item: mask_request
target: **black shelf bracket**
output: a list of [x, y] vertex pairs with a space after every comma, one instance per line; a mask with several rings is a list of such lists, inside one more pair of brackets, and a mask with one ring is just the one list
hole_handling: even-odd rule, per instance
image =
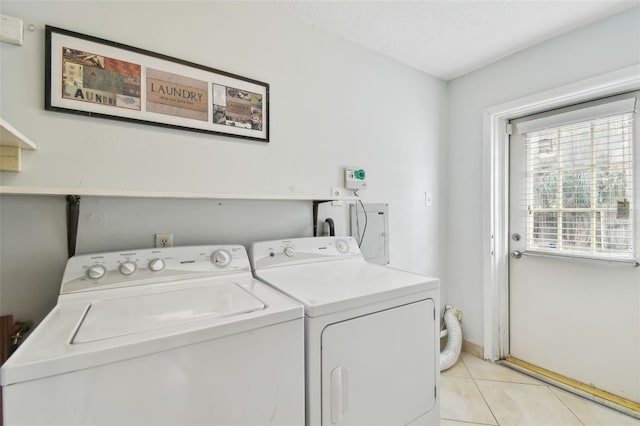
[[66, 198], [67, 205], [66, 209], [67, 215], [67, 236], [68, 254], [69, 258], [75, 256], [77, 237], [78, 225], [80, 209], [80, 196], [76, 195], [67, 195]]

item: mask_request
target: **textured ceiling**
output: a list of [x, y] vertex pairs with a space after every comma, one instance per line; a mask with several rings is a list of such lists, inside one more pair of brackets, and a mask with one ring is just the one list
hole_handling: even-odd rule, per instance
[[269, 2], [275, 7], [323, 30], [388, 56], [443, 80], [451, 80], [530, 46], [632, 7], [640, 5], [640, 0], [628, 1], [609, 0], [605, 1], [562, 0], [530, 1], [513, 0], [509, 1], [428, 0], [418, 1], [307, 1]]

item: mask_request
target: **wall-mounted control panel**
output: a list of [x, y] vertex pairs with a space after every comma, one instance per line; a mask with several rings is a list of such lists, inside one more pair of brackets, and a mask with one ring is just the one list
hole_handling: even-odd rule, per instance
[[68, 259], [62, 282], [60, 294], [65, 294], [111, 288], [150, 284], [171, 280], [185, 279], [203, 276], [213, 276], [241, 272], [247, 272], [251, 269], [245, 247], [238, 245], [233, 246], [206, 246], [174, 247], [91, 254], [75, 256]]
[[288, 240], [279, 240], [259, 242], [254, 243], [251, 248], [252, 252], [251, 264], [253, 269], [287, 266], [298, 264], [321, 262], [338, 258], [363, 258], [354, 237], [312, 237], [310, 238], [299, 238]]
[[367, 189], [366, 174], [364, 169], [360, 168], [345, 168], [345, 187], [349, 189]]

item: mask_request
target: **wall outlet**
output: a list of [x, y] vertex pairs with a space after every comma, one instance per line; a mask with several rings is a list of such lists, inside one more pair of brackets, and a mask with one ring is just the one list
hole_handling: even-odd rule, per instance
[[156, 233], [155, 236], [155, 247], [158, 248], [163, 248], [172, 247], [173, 245], [173, 234], [169, 233]]

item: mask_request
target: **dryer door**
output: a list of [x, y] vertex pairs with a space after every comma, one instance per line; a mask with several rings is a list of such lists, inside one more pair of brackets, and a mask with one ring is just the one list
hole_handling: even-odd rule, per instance
[[434, 408], [437, 367], [436, 362], [439, 349], [435, 345], [435, 307], [431, 298], [327, 326], [322, 333], [322, 425], [400, 425], [407, 424]]

